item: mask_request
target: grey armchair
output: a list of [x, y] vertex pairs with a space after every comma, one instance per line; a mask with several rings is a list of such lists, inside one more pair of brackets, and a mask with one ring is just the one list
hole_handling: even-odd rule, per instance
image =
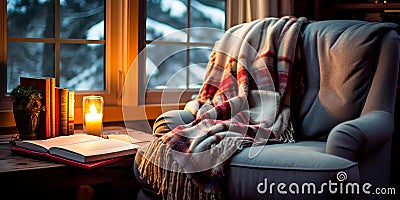
[[[390, 170], [391, 140], [394, 128], [394, 106], [399, 64], [400, 44], [397, 32], [393, 30], [386, 31], [375, 27], [375, 23], [347, 20], [312, 22], [303, 28], [300, 41], [302, 58], [299, 64], [304, 75], [304, 92], [298, 107], [293, 109], [296, 134], [296, 143], [289, 143], [260, 146], [261, 152], [255, 158], [249, 158], [249, 148], [246, 148], [234, 155], [226, 167], [226, 175], [224, 179], [224, 194], [227, 199], [288, 199], [310, 197], [314, 199], [341, 196], [358, 197], [364, 195], [369, 191], [373, 194], [375, 187], [389, 187]], [[189, 112], [182, 110], [165, 112], [155, 121], [154, 134], [162, 134], [179, 125], [191, 122], [194, 118]], [[140, 177], [137, 171], [137, 164], [143, 158], [139, 150], [134, 168], [137, 179], [141, 182], [145, 190], [154, 191], [152, 187], [146, 183], [146, 177]], [[371, 34], [364, 34], [366, 29]], [[357, 192], [356, 183], [360, 186]], [[383, 196], [371, 195], [378, 198]]]

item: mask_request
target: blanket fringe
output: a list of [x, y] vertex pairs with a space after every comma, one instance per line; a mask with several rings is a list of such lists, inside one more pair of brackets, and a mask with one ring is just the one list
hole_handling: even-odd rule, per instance
[[156, 139], [151, 141], [145, 152], [141, 161], [138, 167], [139, 172], [142, 178], [147, 178], [147, 182], [152, 185], [153, 188], [158, 188], [158, 194], [162, 196], [163, 199], [194, 199], [213, 200], [222, 199], [222, 193], [220, 190], [210, 191], [206, 191], [192, 182], [191, 178], [180, 170], [178, 165], [171, 156], [171, 148], [164, 144], [161, 139]]
[[292, 122], [290, 121], [287, 128], [286, 129], [280, 137], [281, 142], [286, 143], [295, 143], [295, 140], [293, 136], [295, 132], [293, 126]]

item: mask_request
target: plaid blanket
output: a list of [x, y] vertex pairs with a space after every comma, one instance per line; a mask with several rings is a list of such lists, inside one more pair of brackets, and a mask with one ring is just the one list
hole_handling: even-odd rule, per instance
[[[291, 73], [293, 64], [299, 55], [296, 45], [302, 25], [308, 22], [306, 18], [298, 18], [286, 16], [281, 18], [265, 18], [238, 25], [229, 29], [215, 45], [211, 54], [203, 84], [196, 99], [187, 103], [185, 109], [193, 113], [197, 118], [190, 124], [179, 126], [163, 136], [151, 142], [144, 153], [144, 158], [138, 168], [142, 177], [146, 177], [149, 183], [158, 188], [163, 197], [167, 199], [218, 199], [222, 198], [219, 181], [224, 174], [223, 168], [226, 161], [236, 152], [246, 146], [285, 142], [293, 142], [293, 130], [290, 120]], [[258, 152], [253, 152], [251, 156], [255, 156]]]

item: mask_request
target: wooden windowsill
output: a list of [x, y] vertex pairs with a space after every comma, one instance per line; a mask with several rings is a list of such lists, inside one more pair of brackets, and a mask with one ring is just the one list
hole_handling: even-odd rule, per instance
[[[149, 120], [153, 120], [157, 118], [160, 114], [169, 110], [178, 109], [183, 109], [184, 104], [169, 104], [165, 105], [155, 104], [151, 104], [149, 105], [134, 106], [126, 108], [130, 110], [124, 110], [123, 106], [105, 106], [104, 111], [104, 116], [103, 121], [106, 122], [136, 121]], [[15, 127], [15, 124], [12, 111], [10, 110], [0, 111], [0, 127]], [[75, 108], [75, 124], [82, 124], [82, 108]]]

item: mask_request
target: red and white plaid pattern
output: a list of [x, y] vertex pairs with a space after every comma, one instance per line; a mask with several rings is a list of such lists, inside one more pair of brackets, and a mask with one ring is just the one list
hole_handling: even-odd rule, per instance
[[[143, 159], [139, 167], [142, 176], [148, 177], [149, 182], [159, 188], [161, 193], [169, 198], [180, 198], [179, 187], [189, 188], [182, 193], [183, 196], [195, 198], [194, 194], [201, 193], [204, 188], [208, 188], [214, 198], [218, 190], [214, 190], [217, 184], [212, 184], [213, 181], [199, 181], [223, 175], [223, 163], [239, 149], [252, 144], [264, 144], [268, 142], [291, 142], [283, 138], [284, 132], [291, 128], [290, 123], [290, 91], [291, 69], [295, 60], [297, 51], [296, 47], [302, 25], [308, 22], [306, 18], [298, 18], [287, 16], [280, 18], [266, 18], [243, 24], [238, 25], [227, 30], [222, 39], [216, 43], [211, 55], [203, 85], [196, 99], [187, 103], [185, 109], [193, 113], [197, 118], [190, 124], [179, 126], [160, 138], [151, 142], [144, 155], [147, 160]], [[193, 173], [202, 172], [201, 178], [190, 177], [194, 184], [189, 183], [187, 179], [183, 179], [181, 173]], [[180, 172], [175, 174], [171, 171]]]
[[[287, 16], [280, 18], [267, 18], [236, 26], [228, 30], [220, 41], [216, 43], [211, 55], [203, 85], [197, 98], [186, 105], [185, 109], [190, 111], [198, 117], [194, 122], [188, 125], [179, 126], [163, 137], [163, 141], [172, 145], [177, 139], [171, 139], [179, 135], [180, 140], [184, 137], [192, 138], [205, 133], [212, 136], [219, 132], [230, 130], [248, 137], [255, 138], [257, 133], [270, 137], [265, 139], [280, 141], [280, 136], [288, 127], [289, 119], [287, 114], [281, 118], [279, 110], [285, 110], [289, 113], [290, 99], [290, 89], [289, 78], [295, 57], [297, 40], [300, 29], [307, 19]], [[265, 102], [255, 102], [259, 100], [271, 100], [267, 97], [263, 98], [265, 93], [278, 92], [278, 108], [270, 108], [263, 106]], [[278, 110], [272, 118], [264, 115], [260, 118], [252, 118], [259, 113], [265, 113], [269, 109]], [[179, 148], [179, 151], [188, 152], [191, 149]], [[184, 140], [188, 143], [183, 146], [190, 146], [191, 140]], [[284, 119], [278, 124], [274, 123], [277, 119]], [[251, 94], [260, 98], [251, 98]]]

